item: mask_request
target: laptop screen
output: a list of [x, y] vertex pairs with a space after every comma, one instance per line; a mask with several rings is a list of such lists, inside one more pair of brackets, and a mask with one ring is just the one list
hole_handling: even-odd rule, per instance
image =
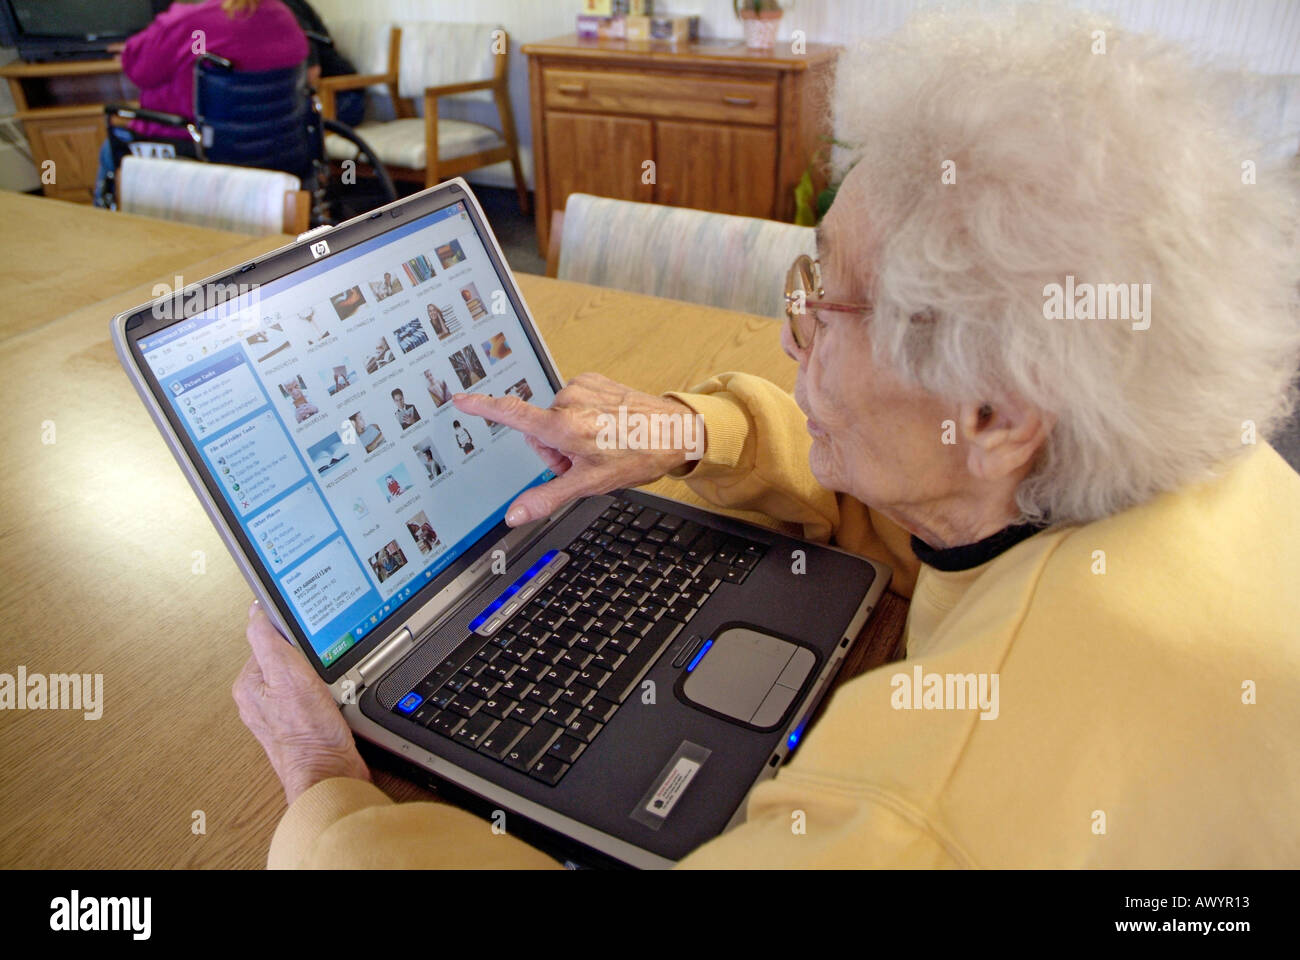
[[517, 431], [455, 410], [449, 398], [461, 390], [514, 396], [547, 408], [555, 394], [463, 200], [239, 295], [140, 339], [137, 346], [180, 422], [320, 661], [326, 668], [395, 615], [399, 608], [501, 521], [516, 494], [551, 477]]

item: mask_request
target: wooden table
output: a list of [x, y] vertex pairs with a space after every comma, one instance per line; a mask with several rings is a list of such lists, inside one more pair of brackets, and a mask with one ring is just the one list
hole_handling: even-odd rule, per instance
[[[21, 210], [23, 227], [0, 240], [0, 301], [5, 304], [0, 351], [0, 436], [7, 461], [1, 474], [0, 597], [8, 629], [1, 672], [102, 673], [105, 707], [99, 721], [71, 711], [0, 710], [0, 867], [258, 867], [264, 864], [270, 838], [283, 809], [283, 794], [258, 744], [240, 723], [229, 689], [249, 650], [243, 635], [249, 591], [120, 369], [108, 336], [111, 316], [150, 297], [153, 282], [200, 278], [279, 245], [282, 238], [251, 239], [0, 193], [0, 219]], [[687, 386], [723, 369], [747, 369], [790, 387], [795, 368], [779, 349], [777, 326], [761, 318], [523, 275], [519, 281], [564, 374], [593, 368], [640, 388], [657, 391]], [[888, 659], [900, 636], [907, 603], [889, 593], [842, 677]], [[420, 786], [379, 771], [375, 781], [396, 799], [435, 798]], [[694, 500], [682, 484], [662, 480], [653, 490]], [[55, 254], [80, 247], [74, 270]], [[193, 834], [194, 811], [203, 810], [207, 833]], [[205, 573], [194, 573], [196, 550], [205, 556]], [[47, 283], [36, 297], [28, 283]]]

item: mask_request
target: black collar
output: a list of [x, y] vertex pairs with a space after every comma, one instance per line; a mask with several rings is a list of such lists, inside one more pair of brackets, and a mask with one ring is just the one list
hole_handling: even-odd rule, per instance
[[943, 549], [933, 548], [914, 535], [911, 538], [911, 547], [914, 553], [923, 564], [944, 572], [954, 572], [972, 569], [989, 561], [1045, 528], [1048, 524], [1038, 523], [1027, 523], [1009, 526], [979, 541]]

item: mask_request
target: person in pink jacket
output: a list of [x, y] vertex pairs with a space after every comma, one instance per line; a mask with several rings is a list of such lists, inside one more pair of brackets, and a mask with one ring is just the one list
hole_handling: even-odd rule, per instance
[[[124, 75], [140, 89], [140, 107], [193, 118], [193, 71], [195, 61], [204, 51], [228, 58], [239, 71], [263, 71], [293, 66], [308, 59], [308, 41], [292, 12], [279, 0], [207, 0], [199, 4], [176, 3], [156, 17], [146, 29], [128, 39], [120, 52]], [[138, 121], [131, 126], [137, 135], [175, 139], [179, 132], [174, 128]], [[100, 185], [113, 162], [107, 140], [100, 155]]]

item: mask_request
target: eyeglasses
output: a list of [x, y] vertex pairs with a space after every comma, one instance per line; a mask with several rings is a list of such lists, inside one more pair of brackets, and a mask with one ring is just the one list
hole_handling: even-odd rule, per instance
[[872, 306], [868, 304], [855, 304], [825, 300], [821, 276], [820, 262], [802, 253], [794, 262], [788, 271], [785, 288], [785, 309], [793, 340], [802, 351], [811, 348], [817, 329], [815, 310], [829, 310], [859, 314], [872, 312]]

